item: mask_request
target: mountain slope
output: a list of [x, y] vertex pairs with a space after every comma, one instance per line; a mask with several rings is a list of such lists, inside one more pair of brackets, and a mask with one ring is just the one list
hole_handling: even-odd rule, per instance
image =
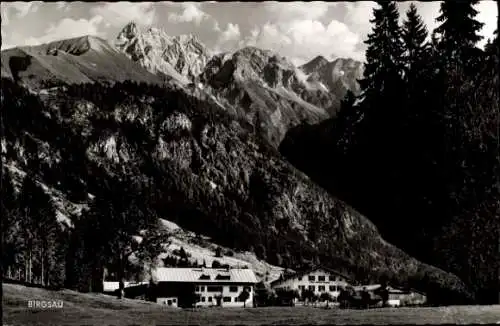
[[84, 204], [89, 202], [88, 192], [99, 198], [106, 195], [106, 184], [115, 179], [134, 180], [130, 194], [151, 193], [153, 201], [145, 203], [158, 216], [174, 222], [185, 229], [211, 237], [217, 243], [240, 251], [249, 250], [273, 264], [303, 268], [317, 262], [336, 269], [345, 269], [355, 277], [375, 280], [381, 275], [387, 275], [393, 280], [429, 290], [430, 295], [462, 297], [469, 295], [467, 290], [455, 276], [419, 262], [383, 240], [372, 223], [350, 207], [326, 193], [288, 163], [260, 137], [246, 129], [241, 123], [210, 104], [187, 95], [182, 91], [130, 83], [116, 84], [111, 88], [99, 85], [71, 86], [48, 95], [32, 95], [5, 79], [2, 83], [2, 106], [9, 121], [5, 131], [5, 152], [2, 156], [3, 163], [37, 175], [45, 184], [67, 194], [71, 200]]
[[163, 83], [163, 79], [149, 72], [137, 64], [131, 61], [105, 41], [97, 37], [89, 36], [75, 38], [53, 42], [38, 46], [13, 48], [1, 52], [2, 64], [2, 77], [11, 78], [24, 84], [33, 89], [47, 88], [62, 83], [74, 83], [111, 82], [133, 80], [140, 82]]

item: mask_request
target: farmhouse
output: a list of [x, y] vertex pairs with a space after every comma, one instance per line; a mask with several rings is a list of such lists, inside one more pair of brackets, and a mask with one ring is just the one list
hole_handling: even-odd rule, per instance
[[[255, 285], [258, 281], [254, 273], [251, 269], [230, 268], [231, 269], [207, 268], [158, 268], [153, 271], [153, 277], [157, 290], [156, 299], [157, 303], [166, 304], [172, 306], [176, 306], [183, 291], [191, 291], [192, 288], [198, 296], [196, 306], [250, 307], [253, 306], [254, 289]], [[245, 296], [241, 292], [247, 292], [246, 300], [242, 300]]]
[[298, 290], [300, 293], [307, 289], [319, 296], [324, 292], [328, 292], [336, 300], [341, 290], [348, 286], [352, 280], [348, 277], [336, 271], [322, 267], [317, 267], [308, 271], [297, 273], [285, 278], [281, 278], [271, 283], [271, 287], [274, 289], [279, 289]]
[[389, 304], [400, 306], [404, 306], [421, 305], [426, 303], [426, 295], [419, 291], [412, 289], [405, 290], [393, 287], [389, 287]]
[[[426, 295], [423, 293], [413, 289], [403, 289], [393, 286], [387, 286], [388, 294], [388, 302], [387, 302], [389, 306], [402, 306], [421, 305], [426, 303]], [[363, 291], [367, 291], [371, 296], [375, 296], [379, 295], [382, 288], [381, 284], [373, 284], [371, 285], [367, 285], [355, 286], [354, 289], [357, 293], [361, 293]]]

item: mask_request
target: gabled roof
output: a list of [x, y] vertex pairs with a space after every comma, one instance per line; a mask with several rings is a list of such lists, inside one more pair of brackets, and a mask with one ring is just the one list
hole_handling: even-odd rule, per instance
[[175, 282], [204, 283], [208, 282], [219, 283], [257, 283], [258, 281], [252, 269], [231, 269], [209, 268], [156, 268], [153, 272], [153, 279], [158, 282]]
[[[407, 289], [395, 286], [389, 284], [388, 286], [387, 284], [387, 290], [392, 294], [405, 294], [413, 292], [425, 295], [425, 293], [412, 288], [411, 289]], [[383, 286], [380, 284], [369, 284], [371, 285], [366, 285], [354, 286], [354, 290], [357, 291], [361, 291], [365, 290], [370, 292], [379, 290]]]
[[315, 267], [314, 267], [304, 271], [295, 273], [290, 275], [285, 278], [276, 280], [272, 282], [271, 281], [271, 285], [275, 285], [288, 280], [296, 278], [300, 278], [305, 275], [313, 272], [319, 270], [323, 270], [328, 273], [337, 275], [342, 277], [349, 281], [353, 281], [353, 279], [348, 276], [337, 271], [329, 268], [324, 267], [320, 265]]
[[381, 289], [381, 284], [370, 284], [368, 285], [363, 285], [355, 286], [353, 287], [355, 291], [364, 291], [362, 290], [370, 291], [374, 291], [379, 289], [380, 287]]

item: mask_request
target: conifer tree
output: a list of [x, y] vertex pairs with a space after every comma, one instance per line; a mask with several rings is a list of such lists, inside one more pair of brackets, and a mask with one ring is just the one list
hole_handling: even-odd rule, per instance
[[[26, 281], [30, 282], [34, 282], [36, 277], [41, 285], [46, 285], [46, 281], [51, 271], [51, 269], [57, 267], [53, 259], [55, 255], [59, 226], [56, 217], [56, 212], [51, 197], [37, 184], [33, 175], [27, 175], [24, 180], [21, 191], [20, 200], [21, 212], [20, 216], [23, 233], [23, 239], [25, 243]], [[33, 273], [35, 266], [39, 271], [36, 276]]]
[[479, 12], [473, 8], [479, 2], [478, 0], [460, 1], [456, 1], [446, 0], [441, 3], [440, 14], [436, 19], [440, 24], [435, 30], [439, 37], [439, 48], [442, 57], [446, 64], [460, 63], [464, 64], [468, 62], [473, 54], [478, 52], [473, 51], [476, 45], [483, 37], [478, 34], [484, 24], [474, 19]]
[[18, 264], [20, 259], [22, 240], [20, 226], [17, 218], [18, 210], [17, 200], [14, 188], [10, 174], [8, 171], [3, 171], [1, 178], [1, 184], [0, 188], [1, 192], [0, 205], [0, 216], [2, 216], [1, 226], [2, 242], [2, 254], [1, 259], [2, 263], [3, 275], [9, 278], [17, 278]]
[[368, 97], [379, 92], [388, 92], [389, 85], [393, 85], [400, 82], [402, 70], [402, 57], [404, 50], [401, 35], [402, 37], [401, 29], [398, 22], [399, 14], [396, 3], [392, 1], [377, 1], [379, 8], [373, 9], [373, 19], [369, 22], [375, 25], [365, 42], [368, 46], [366, 53], [366, 60], [363, 79], [359, 81], [361, 88], [363, 94]]
[[405, 48], [405, 56], [404, 54], [406, 73], [406, 81], [411, 84], [408, 89], [412, 89], [416, 73], [421, 70], [422, 66], [426, 63], [426, 55], [428, 48], [426, 41], [428, 34], [426, 27], [422, 19], [418, 13], [416, 6], [412, 3], [406, 14], [407, 16], [403, 24], [402, 32]]

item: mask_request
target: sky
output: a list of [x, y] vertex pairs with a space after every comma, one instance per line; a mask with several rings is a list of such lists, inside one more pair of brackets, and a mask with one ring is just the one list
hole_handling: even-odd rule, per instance
[[[129, 21], [134, 21], [143, 28], [152, 27], [162, 28], [171, 36], [193, 33], [210, 49], [216, 52], [232, 51], [245, 46], [254, 46], [275, 51], [289, 58], [296, 64], [302, 64], [319, 55], [329, 59], [340, 57], [364, 60], [364, 52], [366, 48], [363, 42], [371, 29], [372, 10], [377, 4], [368, 1], [350, 2], [214, 2], [43, 2], [1, 2], [1, 20], [2, 50], [15, 46], [34, 45], [62, 39], [87, 35], [95, 35], [112, 41]], [[483, 46], [496, 28], [498, 11], [495, 1], [482, 1], [475, 7], [479, 12], [477, 19], [485, 24], [480, 34], [486, 37], [478, 46]], [[437, 25], [435, 19], [439, 14], [440, 2], [420, 2], [414, 1], [429, 30], [434, 29]], [[404, 17], [411, 2], [398, 3], [401, 21]]]

